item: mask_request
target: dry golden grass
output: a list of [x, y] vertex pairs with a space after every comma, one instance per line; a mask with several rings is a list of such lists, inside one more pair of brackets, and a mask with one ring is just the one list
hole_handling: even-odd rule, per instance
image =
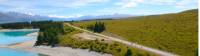
[[[137, 17], [132, 17], [124, 19], [114, 20], [100, 20], [104, 22], [105, 22], [106, 28], [106, 32], [112, 32], [110, 33], [116, 34], [123, 37], [124, 38], [129, 41], [136, 42], [142, 45], [143, 45], [155, 48], [166, 51], [175, 53], [180, 55], [187, 56], [195, 56], [197, 52], [198, 44], [198, 11], [196, 10], [190, 10], [179, 13], [170, 14], [156, 15], [147, 16]], [[73, 24], [81, 27], [84, 28], [88, 25], [93, 24], [96, 22], [94, 21], [84, 21], [82, 22], [77, 22]]]

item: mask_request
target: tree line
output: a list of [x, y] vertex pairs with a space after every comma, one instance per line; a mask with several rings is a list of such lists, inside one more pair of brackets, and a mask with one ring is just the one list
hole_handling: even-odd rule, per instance
[[40, 26], [40, 31], [39, 35], [35, 44], [36, 46], [41, 45], [49, 45], [53, 47], [57, 45], [59, 43], [59, 39], [58, 35], [61, 35], [65, 33], [64, 31], [64, 27], [62, 22], [50, 22], [52, 23], [48, 23], [44, 25], [41, 27]]
[[35, 21], [30, 23], [28, 22], [24, 22], [10, 23], [0, 24], [0, 28], [1, 27], [4, 29], [19, 29], [28, 28], [32, 29], [33, 28], [40, 29], [39, 31], [39, 35], [35, 44], [35, 46], [40, 45], [47, 45], [54, 46], [59, 43], [58, 37], [56, 37], [60, 34], [64, 34], [65, 33], [64, 30], [63, 22], [59, 22], [47, 21]]

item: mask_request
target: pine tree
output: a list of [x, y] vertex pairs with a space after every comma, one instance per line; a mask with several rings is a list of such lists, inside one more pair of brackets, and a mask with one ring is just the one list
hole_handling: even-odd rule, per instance
[[99, 33], [104, 31], [105, 30], [105, 26], [103, 22], [98, 21], [98, 23], [97, 21], [93, 27], [93, 25], [89, 25], [87, 28], [95, 32], [98, 32]]
[[132, 56], [132, 52], [130, 48], [129, 47], [125, 55], [126, 56]]

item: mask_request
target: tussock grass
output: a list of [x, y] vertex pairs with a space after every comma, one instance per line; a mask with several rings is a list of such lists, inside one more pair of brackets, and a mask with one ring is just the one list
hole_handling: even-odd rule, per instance
[[[114, 34], [116, 34], [123, 37], [124, 38], [129, 41], [136, 42], [143, 45], [155, 48], [166, 51], [185, 56], [195, 56], [197, 52], [198, 44], [198, 11], [196, 10], [190, 10], [182, 12], [172, 14], [154, 15], [148, 16], [132, 17], [124, 19], [114, 20], [100, 20], [105, 23], [106, 28], [106, 32], [110, 32]], [[77, 22], [73, 24], [75, 25], [84, 28], [85, 28], [89, 25], [93, 24], [97, 21], [85, 21], [83, 22]]]
[[[75, 34], [80, 33], [82, 32], [76, 29], [63, 35], [60, 35], [59, 38], [60, 38], [59, 41], [59, 45], [67, 47], [77, 48], [84, 49], [89, 49], [91, 51], [95, 51], [101, 53], [106, 53], [111, 54], [115, 56], [124, 56], [128, 48], [126, 45], [116, 42], [110, 43], [101, 42], [100, 40], [82, 40], [71, 37]], [[133, 55], [131, 56], [139, 56], [137, 55], [148, 56], [146, 55], [151, 56], [156, 56], [155, 54], [149, 53], [142, 50], [140, 50], [129, 47], [132, 51]]]

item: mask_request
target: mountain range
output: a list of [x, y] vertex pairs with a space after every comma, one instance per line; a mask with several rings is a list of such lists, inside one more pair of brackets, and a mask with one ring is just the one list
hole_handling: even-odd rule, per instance
[[61, 20], [61, 18], [57, 18], [44, 16], [36, 15], [30, 15], [21, 13], [13, 12], [5, 12], [7, 13], [0, 12], [0, 23], [7, 23], [16, 22], [20, 22], [33, 21], [38, 21], [49, 20], [53, 20], [58, 19], [56, 20]]
[[133, 15], [125, 14], [112, 14], [108, 15], [98, 15], [94, 16], [96, 15], [90, 16], [92, 15], [78, 17], [74, 18], [69, 18], [67, 19], [78, 20], [89, 20], [102, 19], [117, 19], [129, 17], [133, 17]]
[[119, 14], [105, 15], [91, 16], [84, 16], [78, 17], [68, 18], [64, 18], [50, 17], [46, 16], [34, 15], [25, 14], [16, 12], [0, 12], [0, 23], [7, 23], [18, 22], [22, 22], [37, 21], [51, 20], [54, 21], [64, 21], [79, 20], [85, 20], [100, 19], [109, 19], [107, 18], [111, 19], [109, 18], [114, 19], [115, 19], [127, 17], [130, 17], [132, 15], [123, 14]]

